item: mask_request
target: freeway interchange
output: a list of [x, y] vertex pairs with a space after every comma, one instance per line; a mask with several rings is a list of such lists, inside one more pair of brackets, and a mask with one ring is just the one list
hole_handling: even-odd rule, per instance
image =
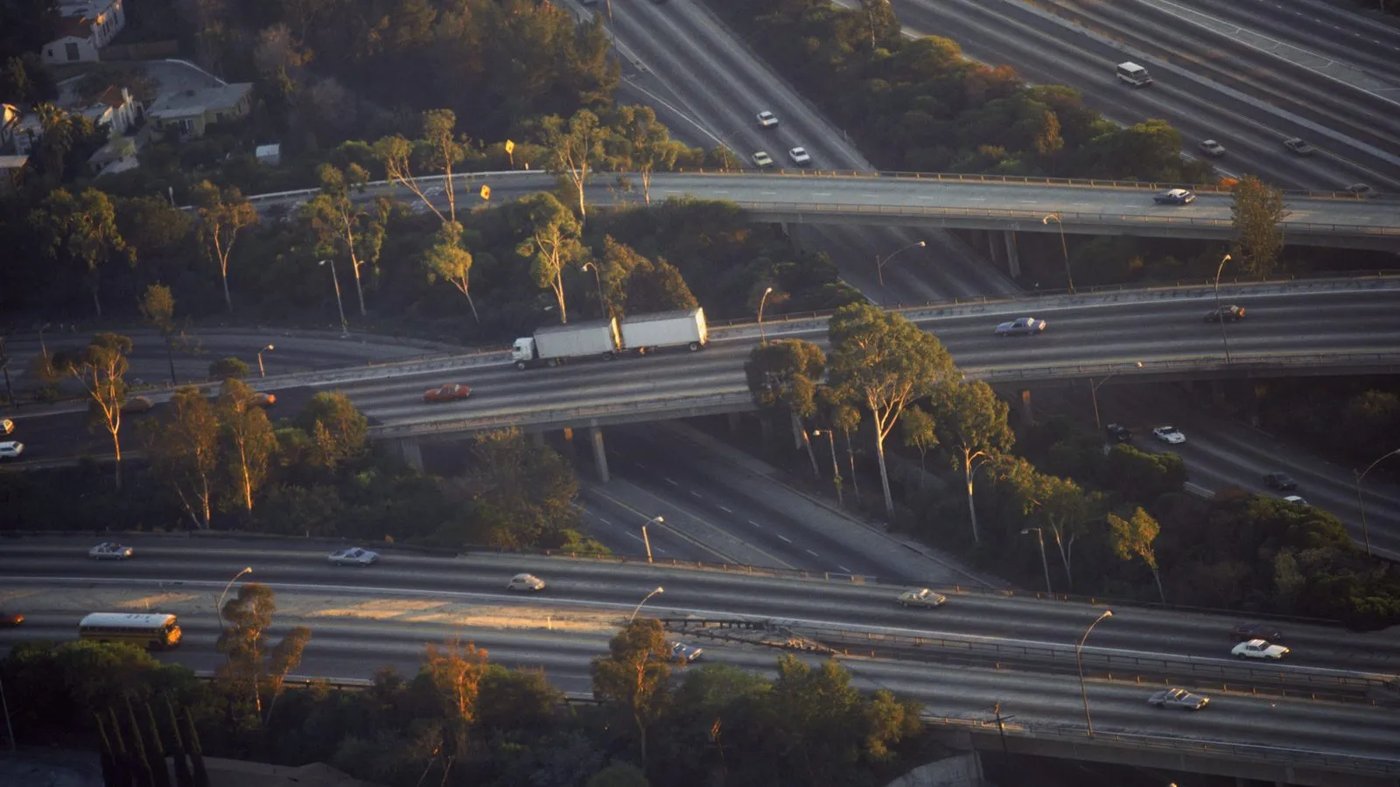
[[[679, 630], [681, 619], [762, 622], [769, 634], [755, 637], [713, 628], [673, 635], [704, 647], [706, 660], [770, 673], [780, 651], [821, 659], [813, 647], [830, 644], [863, 688], [886, 688], [919, 700], [939, 723], [989, 722], [993, 703], [1015, 719], [1007, 734], [1018, 737], [1083, 735], [1073, 649], [1079, 633], [1109, 605], [942, 587], [951, 600], [939, 609], [904, 609], [894, 601], [903, 587], [864, 577], [671, 567], [624, 562], [495, 555], [428, 556], [390, 550], [373, 568], [335, 568], [325, 561], [331, 545], [297, 541], [256, 541], [154, 536], [134, 538], [135, 559], [98, 563], [85, 560], [86, 540], [34, 536], [9, 542], [0, 559], [7, 603], [28, 605], [26, 629], [0, 631], [0, 645], [31, 638], [72, 639], [79, 616], [97, 609], [146, 609], [179, 614], [186, 631], [183, 647], [161, 657], [209, 670], [217, 660], [215, 602], [228, 577], [246, 565], [279, 595], [275, 636], [296, 624], [314, 629], [300, 673], [362, 681], [380, 664], [415, 670], [424, 643], [462, 637], [488, 649], [494, 662], [545, 670], [555, 684], [578, 695], [589, 693], [588, 660], [606, 652], [606, 642], [651, 588], [664, 587], [643, 609]], [[1241, 664], [1228, 658], [1236, 616], [1118, 605], [1083, 650], [1088, 702], [1099, 743], [1128, 746], [1135, 735], [1183, 749], [1256, 747], [1259, 753], [1303, 765], [1316, 759], [1355, 777], [1400, 775], [1400, 717], [1366, 693], [1400, 668], [1400, 638], [1393, 632], [1354, 634], [1321, 624], [1281, 623], [1293, 653], [1284, 663]], [[1166, 685], [1183, 685], [1212, 699], [1201, 713], [1166, 712], [1148, 706], [1147, 696]], [[550, 582], [540, 595], [514, 597], [503, 589], [508, 577], [527, 570]], [[851, 648], [853, 636], [881, 644]]]

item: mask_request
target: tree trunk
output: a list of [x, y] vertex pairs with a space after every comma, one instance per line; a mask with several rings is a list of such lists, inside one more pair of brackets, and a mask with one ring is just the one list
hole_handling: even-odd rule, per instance
[[114, 445], [114, 465], [115, 485], [118, 490], [122, 489], [121, 456], [120, 440], [117, 432], [113, 431], [111, 434]]
[[861, 499], [861, 493], [859, 488], [858, 479], [854, 457], [854, 453], [849, 431], [845, 431], [844, 434], [847, 447], [848, 461], [852, 486], [858, 501]]
[[467, 299], [475, 321], [479, 326], [480, 322], [479, 315], [474, 304], [474, 300], [468, 291], [464, 288], [463, 292]]
[[99, 296], [99, 287], [97, 281], [94, 280], [91, 287], [92, 294], [97, 317], [101, 318], [103, 314]]
[[228, 312], [232, 313], [233, 309], [227, 279], [226, 269], [221, 272], [221, 278], [222, 288]]
[[641, 171], [641, 175], [644, 193], [644, 201], [647, 206], [651, 205], [649, 189], [652, 177], [652, 171], [648, 168]]
[[1159, 591], [1159, 596], [1163, 604], [1167, 603], [1164, 591], [1160, 578], [1160, 573], [1158, 569], [1154, 568], [1153, 567], [1152, 572], [1157, 588]]
[[971, 526], [975, 544], [980, 544], [980, 538], [975, 504], [973, 474], [974, 470], [970, 459], [966, 459], [966, 453], [964, 465], [965, 475], [966, 492], [969, 509]]
[[1057, 550], [1062, 559], [1062, 563], [1066, 573], [1067, 585], [1067, 592], [1073, 592], [1073, 584], [1070, 559], [1062, 534], [1061, 529], [1057, 526], [1051, 524], [1051, 530], [1053, 535]]
[[883, 446], [883, 441], [880, 437], [877, 428], [876, 433], [877, 456], [880, 473], [885, 505], [888, 516], [893, 517], [894, 509]]

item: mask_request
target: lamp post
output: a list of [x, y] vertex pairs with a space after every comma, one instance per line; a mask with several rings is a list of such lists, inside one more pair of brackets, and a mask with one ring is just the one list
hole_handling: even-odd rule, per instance
[[252, 567], [244, 567], [229, 580], [219, 597], [216, 607], [216, 611], [218, 615], [220, 624], [221, 639], [225, 632], [225, 620], [223, 610], [223, 605], [224, 599], [234, 583], [239, 579], [253, 571]]
[[41, 346], [41, 356], [46, 360], [49, 358], [44, 337], [44, 333], [52, 324], [46, 322], [39, 327], [38, 330], [39, 341]]
[[641, 526], [641, 531], [645, 547], [648, 563], [653, 563], [653, 557], [647, 529], [648, 525], [655, 523], [659, 525], [665, 523], [664, 516], [656, 516], [649, 520]]
[[926, 242], [921, 240], [901, 248], [881, 259], [878, 254], [876, 257], [877, 276], [880, 286], [884, 286], [882, 271], [884, 266], [888, 264], [894, 257], [907, 250], [917, 247], [921, 248], [926, 247]]
[[843, 506], [843, 501], [841, 477], [834, 447], [835, 435], [832, 430], [824, 430], [818, 429], [813, 431], [813, 436], [827, 436], [829, 444], [833, 469], [833, 481], [838, 498], [838, 506]]
[[1093, 737], [1093, 731], [1084, 678], [1082, 660], [1082, 650], [1089, 634], [1097, 624], [1113, 615], [1112, 610], [1106, 610], [1086, 628], [1076, 647], [1076, 658], [1082, 698], [1086, 721], [1087, 733], [1089, 737]]
[[1217, 269], [1214, 285], [1215, 316], [1220, 325], [1225, 356], [1227, 366], [1231, 363], [1231, 359], [1228, 344], [1225, 315], [1220, 311], [1219, 288], [1220, 279], [1225, 263], [1231, 260], [1231, 255], [1227, 253], [1222, 258]]
[[1068, 290], [1071, 294], [1075, 293], [1067, 247], [1060, 215], [1057, 213], [1052, 213], [1042, 218], [1042, 224], [1048, 226], [1048, 222], [1052, 220], [1056, 222], [1059, 232], [1067, 278]]
[[766, 345], [766, 334], [763, 327], [763, 312], [767, 297], [772, 293], [774, 287], [768, 286], [765, 290], [761, 298], [757, 313], [757, 320], [761, 338], [761, 344]]
[[595, 282], [597, 285], [598, 298], [600, 303], [600, 309], [604, 312], [604, 316], [607, 316], [607, 305], [604, 300], [599, 271], [598, 267], [591, 261], [582, 266], [583, 270], [592, 270], [595, 275]]
[[[1091, 391], [1091, 396], [1096, 425], [1097, 429], [1102, 430], [1102, 427], [1097, 399], [1097, 389], [1120, 372], [1114, 372], [1101, 379], [1097, 384], [1090, 377]], [[1140, 360], [1135, 363], [1135, 368], [1141, 369], [1144, 365]]]
[[1363, 536], [1368, 556], [1372, 555], [1367, 524], [1366, 511], [1362, 492], [1361, 481], [1372, 469], [1382, 461], [1392, 456], [1400, 455], [1400, 447], [1383, 455], [1371, 463], [1367, 468], [1356, 475], [1356, 490], [1358, 502], [1360, 508], [1363, 531]]
[[346, 338], [349, 336], [348, 331], [348, 325], [343, 308], [343, 302], [333, 259], [319, 260], [318, 265], [325, 265], [329, 263], [332, 274], [334, 288], [342, 330], [341, 338]]
[[1033, 531], [1036, 533], [1045, 580], [1048, 595], [1053, 595], [1053, 591], [1051, 582], [1043, 539], [1043, 533], [1042, 528], [1037, 527], [1021, 529], [1020, 534], [1026, 535]]
[[267, 351], [271, 351], [275, 350], [275, 346], [270, 343], [258, 350], [257, 357], [260, 377], [265, 377], [265, 369], [263, 359], [263, 353]]
[[658, 586], [644, 597], [637, 605], [629, 619], [629, 623], [633, 622], [635, 619], [642, 606], [655, 595], [660, 594], [664, 592], [664, 587]]

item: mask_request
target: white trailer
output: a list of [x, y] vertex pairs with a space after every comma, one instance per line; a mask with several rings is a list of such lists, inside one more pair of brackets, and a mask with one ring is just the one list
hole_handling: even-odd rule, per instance
[[642, 354], [654, 349], [673, 347], [686, 347], [691, 351], [698, 351], [708, 343], [708, 332], [703, 308], [630, 316], [626, 317], [620, 323], [622, 346], [626, 350]]
[[531, 337], [523, 337], [515, 340], [512, 350], [512, 359], [518, 370], [541, 364], [553, 366], [573, 358], [591, 357], [614, 358], [621, 345], [617, 322], [612, 318], [604, 320], [594, 320], [537, 329]]

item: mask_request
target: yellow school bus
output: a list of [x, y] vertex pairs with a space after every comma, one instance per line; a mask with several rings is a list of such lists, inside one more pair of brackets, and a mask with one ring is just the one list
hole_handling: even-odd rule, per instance
[[83, 618], [79, 625], [79, 639], [103, 642], [127, 642], [154, 650], [173, 649], [181, 640], [182, 632], [175, 614], [91, 613]]

